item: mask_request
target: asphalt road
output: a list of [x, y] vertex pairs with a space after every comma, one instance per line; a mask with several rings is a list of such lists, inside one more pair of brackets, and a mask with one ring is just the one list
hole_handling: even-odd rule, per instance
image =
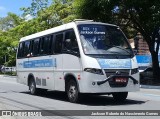
[[[45, 113], [50, 114], [55, 116], [36, 117], [30, 116], [31, 117], [25, 116], [22, 117], [18, 116], [11, 117], [9, 116], [0, 116], [0, 119], [22, 119], [20, 118], [27, 119], [54, 119], [52, 118], [61, 119], [59, 118], [68, 119], [85, 119], [83, 118], [90, 119], [101, 119], [101, 118], [105, 119], [109, 118], [110, 119], [122, 119], [126, 118], [131, 119], [156, 119], [160, 118], [160, 116], [107, 116], [75, 116], [76, 114], [72, 116], [57, 116], [63, 114], [65, 115], [69, 113], [72, 115], [72, 113], [70, 112], [58, 111], [59, 110], [86, 110], [78, 113], [85, 113], [89, 110], [93, 110], [94, 113], [95, 111], [94, 110], [99, 110], [106, 112], [106, 110], [110, 111], [111, 110], [143, 110], [141, 111], [146, 110], [144, 111], [151, 110], [159, 110], [159, 114], [160, 112], [160, 89], [142, 89], [138, 92], [130, 92], [126, 101], [122, 103], [114, 102], [112, 96], [105, 95], [101, 96], [86, 96], [83, 100], [83, 101], [78, 104], [74, 104], [69, 102], [68, 101], [65, 94], [66, 93], [49, 91], [47, 93], [43, 93], [35, 96], [29, 94], [28, 87], [21, 84], [16, 83], [16, 77], [4, 76], [0, 75], [0, 110], [45, 110]], [[57, 110], [55, 111], [49, 111], [51, 110]]]

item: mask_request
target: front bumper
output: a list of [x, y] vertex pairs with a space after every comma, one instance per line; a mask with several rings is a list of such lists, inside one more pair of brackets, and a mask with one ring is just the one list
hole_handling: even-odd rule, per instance
[[115, 78], [128, 78], [132, 80], [133, 80], [133, 84], [135, 85], [139, 83], [136, 79], [131, 76], [121, 75], [112, 75], [110, 76], [104, 80], [102, 81], [97, 81], [97, 85], [101, 85], [107, 82], [108, 81], [113, 80]]

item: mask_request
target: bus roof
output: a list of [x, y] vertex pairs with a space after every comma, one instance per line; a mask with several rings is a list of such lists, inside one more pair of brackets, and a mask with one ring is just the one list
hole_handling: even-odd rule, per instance
[[92, 20], [77, 19], [75, 19], [75, 20], [69, 23], [62, 25], [49, 29], [39, 32], [35, 33], [36, 34], [32, 34], [28, 36], [26, 36], [21, 38], [20, 41], [21, 42], [32, 39], [47, 35], [58, 32], [62, 31], [66, 29], [73, 28], [78, 25], [81, 24], [97, 24], [106, 25], [118, 27], [118, 26], [111, 24], [99, 22], [95, 22]]
[[116, 25], [107, 23], [99, 22], [95, 22], [92, 20], [86, 20], [80, 19], [76, 19], [73, 21], [77, 24], [97, 24], [106, 25], [119, 27]]

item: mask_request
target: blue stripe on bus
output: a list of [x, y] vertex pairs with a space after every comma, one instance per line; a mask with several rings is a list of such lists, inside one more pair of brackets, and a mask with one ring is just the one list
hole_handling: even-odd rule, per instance
[[54, 59], [41, 59], [43, 60], [38, 60], [24, 61], [23, 63], [23, 67], [26, 68], [33, 68], [46, 67], [55, 67], [56, 65], [56, 60]]
[[121, 68], [130, 69], [131, 67], [131, 60], [129, 59], [98, 59], [98, 61], [102, 69], [103, 67], [103, 69], [106, 68]]

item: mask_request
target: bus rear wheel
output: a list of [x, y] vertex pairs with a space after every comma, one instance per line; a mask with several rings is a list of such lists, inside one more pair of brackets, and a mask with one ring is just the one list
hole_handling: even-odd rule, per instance
[[34, 79], [31, 79], [29, 83], [29, 89], [31, 94], [34, 95], [37, 93], [36, 83], [35, 83]]
[[128, 92], [114, 92], [116, 93], [112, 93], [112, 95], [115, 101], [118, 102], [124, 102], [126, 99], [128, 95]]
[[72, 80], [70, 80], [67, 85], [67, 90], [66, 90], [68, 98], [70, 102], [74, 103], [78, 102], [80, 94], [79, 96], [79, 94], [77, 85], [76, 81]]

